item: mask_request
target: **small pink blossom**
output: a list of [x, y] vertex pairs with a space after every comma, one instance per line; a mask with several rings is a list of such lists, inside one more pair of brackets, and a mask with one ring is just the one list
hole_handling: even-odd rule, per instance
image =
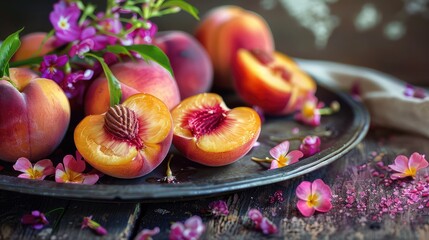
[[55, 30], [55, 34], [59, 42], [64, 43], [73, 42], [71, 41], [77, 40], [80, 34], [80, 29], [78, 25], [78, 20], [81, 12], [78, 6], [74, 3], [69, 4], [65, 1], [60, 1], [56, 4], [54, 4], [54, 10], [50, 14], [49, 19]]
[[152, 236], [153, 236], [159, 233], [160, 231], [159, 227], [155, 227], [154, 229], [144, 229], [136, 236], [134, 240], [152, 240]]
[[84, 217], [81, 225], [81, 229], [87, 228], [87, 227], [91, 229], [96, 233], [99, 235], [105, 235], [108, 233], [106, 229], [98, 223], [96, 221], [92, 220], [92, 216], [87, 216], [89, 217]]
[[209, 204], [208, 206], [209, 208], [211, 213], [215, 216], [220, 216], [224, 215], [225, 216], [229, 214], [228, 206], [225, 201], [221, 200], [217, 200], [219, 201], [214, 201]]
[[256, 209], [250, 209], [248, 213], [248, 217], [253, 221], [254, 225], [257, 230], [261, 230], [265, 235], [268, 235], [277, 233], [278, 229], [276, 225], [269, 220], [268, 218], [264, 217], [260, 211]]
[[43, 180], [46, 176], [54, 174], [55, 170], [55, 169], [51, 160], [47, 159], [41, 160], [34, 164], [34, 167], [32, 164], [27, 158], [23, 157], [20, 157], [13, 166], [14, 170], [22, 172], [23, 173], [17, 176], [21, 178]]
[[49, 224], [49, 223], [44, 213], [41, 212], [37, 210], [35, 210], [30, 213], [32, 214], [25, 214], [21, 219], [21, 223], [25, 225], [31, 225], [31, 227], [37, 230], [38, 230], [42, 229], [45, 225]]
[[317, 136], [306, 136], [303, 140], [299, 147], [300, 150], [300, 152], [301, 150], [305, 157], [308, 157], [320, 152], [320, 148], [321, 142], [320, 138]]
[[395, 180], [401, 178], [410, 177], [415, 178], [418, 171], [428, 166], [428, 162], [425, 158], [425, 156], [415, 152], [411, 155], [409, 159], [406, 156], [402, 155], [397, 156], [394, 164], [388, 165], [391, 169], [397, 172], [399, 172], [391, 175], [391, 179]]
[[288, 165], [298, 162], [299, 159], [303, 157], [303, 153], [302, 152], [298, 150], [294, 150], [288, 153], [289, 149], [290, 143], [289, 141], [284, 141], [270, 150], [270, 155], [274, 158], [272, 162], [271, 161], [271, 165], [270, 169], [274, 169], [287, 166]]
[[91, 185], [96, 183], [100, 177], [96, 174], [84, 174], [83, 171], [85, 170], [86, 166], [85, 162], [82, 157], [78, 151], [76, 151], [76, 159], [71, 155], [66, 155], [63, 159], [64, 166], [61, 162], [57, 165], [55, 175], [55, 181], [61, 183], [65, 183], [86, 184]]
[[319, 109], [323, 107], [323, 103], [318, 103], [318, 99], [314, 96], [311, 96], [304, 102], [302, 106], [301, 111], [297, 112], [294, 116], [296, 120], [308, 125], [313, 126], [318, 126], [320, 125], [321, 115]]
[[170, 240], [194, 240], [199, 239], [205, 230], [205, 226], [202, 221], [202, 219], [198, 216], [194, 216], [186, 220], [184, 224], [180, 222], [173, 223], [171, 226], [171, 229], [169, 237]]
[[312, 183], [308, 181], [304, 181], [297, 187], [296, 191], [296, 195], [298, 199], [297, 206], [298, 210], [306, 217], [312, 216], [315, 211], [324, 212], [328, 212], [332, 207], [331, 201], [332, 197], [332, 193], [330, 187], [324, 183], [322, 179], [318, 179], [312, 182]]
[[404, 95], [408, 97], [412, 97], [422, 99], [426, 98], [426, 90], [422, 88], [416, 87], [410, 84], [406, 84], [406, 87], [404, 91]]

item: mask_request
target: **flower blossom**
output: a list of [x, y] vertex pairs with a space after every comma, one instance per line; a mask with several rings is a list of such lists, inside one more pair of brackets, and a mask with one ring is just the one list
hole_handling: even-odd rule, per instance
[[85, 162], [82, 157], [78, 151], [76, 151], [76, 159], [71, 155], [66, 155], [63, 160], [64, 166], [61, 162], [57, 165], [55, 175], [55, 181], [61, 183], [67, 183], [86, 184], [90, 185], [94, 184], [98, 181], [99, 177], [97, 174], [84, 174], [83, 171], [85, 170], [86, 166]]
[[34, 167], [31, 163], [27, 158], [23, 157], [20, 157], [13, 166], [13, 169], [17, 171], [24, 172], [17, 177], [21, 178], [43, 180], [46, 176], [54, 174], [55, 170], [55, 169], [51, 160], [47, 159], [41, 160], [34, 164]]
[[198, 216], [193, 216], [186, 220], [184, 224], [180, 222], [173, 223], [171, 226], [171, 230], [169, 235], [169, 239], [172, 240], [194, 240], [198, 239], [202, 235], [205, 230], [205, 226], [202, 221], [202, 219]]
[[70, 99], [80, 95], [83, 94], [84, 89], [84, 85], [80, 83], [80, 81], [84, 81], [92, 79], [94, 72], [92, 69], [86, 69], [85, 71], [81, 70], [80, 70], [67, 74], [63, 81], [59, 84], [68, 98]]
[[425, 156], [415, 152], [411, 155], [409, 159], [405, 156], [401, 155], [397, 156], [394, 164], [388, 165], [391, 169], [397, 172], [399, 172], [391, 175], [391, 179], [396, 180], [394, 179], [409, 177], [415, 178], [418, 171], [428, 166], [428, 162], [425, 158]]
[[296, 195], [298, 199], [297, 206], [298, 210], [306, 217], [312, 216], [315, 211], [324, 212], [328, 212], [332, 207], [331, 201], [332, 197], [332, 193], [330, 187], [324, 183], [321, 179], [318, 179], [313, 182], [304, 181], [297, 187], [296, 191]]
[[304, 157], [308, 157], [320, 152], [320, 148], [321, 142], [320, 138], [317, 136], [306, 136], [303, 140], [299, 147], [300, 151], [304, 154]]
[[269, 218], [264, 217], [260, 211], [256, 209], [250, 209], [248, 213], [248, 217], [252, 220], [257, 230], [260, 230], [264, 233], [262, 234], [268, 235], [276, 233], [278, 230], [277, 226], [268, 219]]
[[323, 103], [318, 103], [318, 99], [314, 96], [310, 96], [304, 103], [301, 109], [302, 110], [295, 114], [295, 119], [305, 124], [312, 126], [318, 126], [320, 125], [321, 115], [319, 109], [323, 107]]
[[31, 214], [25, 214], [21, 219], [21, 223], [25, 225], [31, 225], [31, 227], [38, 230], [42, 229], [45, 225], [49, 224], [49, 223], [44, 213], [43, 213], [39, 211], [35, 210], [36, 211], [32, 211]]
[[229, 214], [228, 206], [227, 206], [226, 202], [222, 200], [217, 200], [219, 201], [214, 201], [209, 204], [208, 206], [210, 210], [211, 213], [215, 216], [219, 216], [223, 215], [225, 216]]
[[58, 56], [54, 54], [50, 55], [43, 56], [43, 60], [40, 65], [39, 70], [40, 71], [43, 78], [47, 78], [52, 80], [58, 83], [62, 82], [64, 78], [64, 73], [60, 68], [64, 66], [68, 61], [68, 57], [65, 55]]
[[[98, 22], [97, 27], [101, 28], [102, 31], [106, 32], [111, 33], [114, 35], [118, 35], [122, 30], [122, 24], [120, 21], [119, 17], [120, 17], [118, 13], [114, 13], [111, 18], [106, 18], [104, 14], [104, 13], [101, 12], [97, 14], [97, 16]], [[109, 44], [115, 44], [118, 39], [118, 37], [109, 35], [107, 35], [107, 40]]]
[[[145, 21], [146, 26], [138, 28], [133, 31], [127, 35], [127, 39], [133, 39], [133, 43], [136, 44], [151, 44], [154, 36], [155, 36], [158, 30], [158, 28], [156, 24], [150, 21]], [[129, 30], [132, 26], [133, 25], [129, 24], [125, 27]]]
[[288, 165], [298, 162], [299, 159], [303, 157], [303, 153], [302, 152], [298, 150], [294, 150], [288, 153], [289, 149], [290, 143], [289, 141], [284, 141], [270, 150], [270, 155], [274, 158], [271, 162], [271, 164], [270, 169], [274, 169], [287, 166]]
[[144, 229], [136, 236], [134, 240], [152, 240], [152, 236], [153, 236], [159, 233], [160, 231], [159, 227], [155, 227], [154, 229]]
[[99, 235], [105, 235], [108, 233], [106, 229], [98, 223], [96, 221], [92, 220], [92, 216], [87, 216], [89, 217], [84, 217], [81, 225], [81, 229], [87, 228], [87, 227], [91, 229], [97, 233]]
[[426, 91], [422, 88], [416, 87], [410, 84], [406, 84], [406, 87], [404, 91], [404, 95], [408, 97], [412, 97], [422, 99], [426, 98]]
[[71, 42], [78, 39], [80, 35], [80, 29], [78, 25], [78, 20], [81, 13], [80, 9], [77, 5], [73, 3], [69, 4], [65, 1], [60, 1], [56, 4], [54, 4], [54, 10], [50, 14], [49, 19], [55, 30], [56, 39], [60, 42], [60, 44]]

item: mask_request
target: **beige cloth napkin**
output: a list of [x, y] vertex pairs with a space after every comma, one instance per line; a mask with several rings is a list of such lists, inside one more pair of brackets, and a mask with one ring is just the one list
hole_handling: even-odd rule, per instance
[[371, 120], [372, 124], [393, 128], [423, 135], [429, 138], [429, 97], [422, 99], [405, 96], [406, 83], [398, 79], [388, 75], [371, 69], [336, 63], [324, 61], [308, 60], [297, 59], [296, 60], [303, 70], [316, 77], [318, 81], [326, 85], [338, 88], [348, 92], [354, 84], [358, 84], [362, 101], [367, 108], [371, 116]]

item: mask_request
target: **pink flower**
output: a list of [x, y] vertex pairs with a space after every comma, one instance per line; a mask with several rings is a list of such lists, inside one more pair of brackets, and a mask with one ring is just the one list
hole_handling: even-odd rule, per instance
[[302, 215], [306, 217], [312, 216], [316, 210], [320, 212], [328, 212], [332, 207], [331, 201], [332, 197], [332, 193], [330, 187], [324, 183], [321, 179], [318, 179], [313, 182], [304, 181], [297, 187], [296, 191], [296, 195], [298, 198], [297, 206]]
[[79, 8], [76, 4], [72, 3], [73, 4], [68, 4], [64, 1], [60, 1], [54, 5], [54, 10], [50, 14], [49, 19], [55, 30], [55, 34], [57, 38], [60, 42], [66, 43], [71, 42], [78, 39], [80, 34], [80, 29], [78, 25], [78, 20], [81, 12]]
[[[146, 21], [140, 20], [144, 23], [145, 27], [138, 28], [131, 32], [127, 37], [133, 39], [134, 44], [151, 44], [152, 42], [153, 37], [154, 37], [158, 30], [158, 28], [156, 24], [150, 21]], [[133, 26], [130, 24], [126, 25], [127, 29], [129, 29]]]
[[404, 95], [408, 97], [412, 97], [422, 99], [426, 98], [426, 90], [425, 90], [422, 88], [416, 87], [410, 84], [406, 84], [406, 87], [404, 91]]
[[223, 215], [225, 216], [229, 214], [228, 206], [225, 201], [221, 200], [217, 200], [219, 201], [214, 201], [209, 204], [208, 206], [210, 210], [211, 213], [215, 216], [219, 216]]
[[199, 239], [199, 238], [205, 230], [205, 226], [202, 221], [202, 219], [198, 216], [194, 216], [186, 220], [184, 224], [180, 222], [173, 223], [171, 226], [171, 229], [169, 237], [170, 240], [194, 240]]
[[63, 80], [64, 76], [64, 73], [60, 68], [64, 66], [68, 61], [68, 57], [65, 55], [58, 56], [54, 54], [50, 55], [43, 56], [43, 60], [40, 65], [39, 70], [40, 71], [43, 78], [47, 78], [59, 83]]
[[43, 180], [46, 176], [54, 174], [55, 170], [55, 169], [51, 160], [47, 159], [41, 160], [34, 164], [34, 167], [31, 163], [27, 158], [23, 157], [20, 157], [13, 166], [14, 170], [24, 172], [17, 177], [21, 178]]
[[261, 230], [265, 235], [268, 235], [276, 233], [278, 230], [277, 226], [268, 219], [269, 218], [264, 217], [260, 211], [256, 209], [250, 209], [248, 213], [248, 217], [252, 220], [257, 230]]
[[87, 216], [89, 217], [84, 217], [81, 225], [81, 229], [87, 228], [87, 227], [91, 229], [96, 233], [99, 235], [105, 235], [108, 233], [106, 229], [98, 223], [96, 221], [92, 220], [92, 216]]
[[284, 141], [270, 150], [270, 155], [275, 159], [271, 162], [271, 166], [270, 169], [275, 169], [277, 168], [284, 167], [293, 163], [298, 162], [299, 159], [303, 157], [303, 153], [301, 151], [295, 150], [292, 151], [288, 153], [290, 144], [289, 141]]
[[45, 225], [49, 224], [49, 223], [45, 215], [39, 211], [35, 210], [36, 211], [32, 211], [31, 214], [25, 214], [21, 219], [21, 223], [25, 225], [31, 225], [32, 227], [33, 228], [38, 230], [42, 229]]
[[320, 138], [317, 136], [306, 136], [303, 140], [299, 147], [300, 151], [302, 151], [305, 157], [308, 157], [320, 152], [320, 148], [321, 142]]
[[323, 104], [318, 103], [318, 99], [314, 96], [310, 96], [304, 103], [300, 111], [294, 115], [296, 120], [308, 125], [312, 126], [316, 126], [320, 125], [321, 113], [320, 115], [319, 109], [323, 107]]
[[80, 43], [73, 44], [69, 51], [69, 55], [70, 57], [74, 57], [76, 55], [80, 57], [80, 58], [84, 58], [84, 54], [90, 51], [94, 46], [94, 41], [91, 39], [85, 39], [85, 40], [78, 42]]
[[391, 175], [391, 179], [396, 180], [394, 179], [409, 177], [415, 178], [417, 173], [420, 169], [426, 168], [428, 166], [428, 162], [425, 158], [425, 156], [415, 152], [411, 155], [409, 160], [406, 156], [401, 155], [397, 156], [394, 164], [388, 165], [391, 169], [397, 172], [399, 172]]
[[155, 228], [151, 230], [152, 229], [144, 229], [136, 236], [134, 240], [152, 240], [152, 236], [153, 236], [159, 233], [160, 231], [159, 227], [155, 227]]
[[76, 151], [76, 159], [71, 155], [66, 155], [63, 159], [64, 166], [61, 162], [57, 165], [55, 175], [55, 181], [61, 183], [67, 183], [86, 184], [90, 185], [94, 184], [98, 181], [99, 177], [97, 174], [84, 174], [83, 171], [85, 170], [86, 166], [85, 162], [82, 157], [78, 151]]

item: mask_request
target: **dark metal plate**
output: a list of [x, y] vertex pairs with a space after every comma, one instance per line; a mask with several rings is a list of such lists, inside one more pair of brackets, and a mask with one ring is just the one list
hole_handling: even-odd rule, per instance
[[[118, 179], [106, 176], [102, 177], [96, 185], [82, 185], [57, 183], [52, 180], [37, 181], [17, 178], [18, 172], [13, 171], [11, 165], [6, 163], [0, 163], [6, 168], [0, 172], [0, 189], [24, 193], [87, 200], [139, 200], [152, 201], [187, 198], [220, 194], [242, 189], [265, 185], [290, 179], [315, 170], [338, 159], [360, 142], [368, 131], [369, 123], [369, 115], [365, 108], [359, 103], [354, 101], [350, 96], [319, 86], [317, 92], [318, 98], [326, 103], [336, 100], [341, 103], [341, 110], [336, 114], [322, 117], [322, 125], [316, 129], [302, 125], [294, 121], [292, 117], [271, 117], [264, 123], [259, 141], [261, 145], [252, 149], [248, 154], [238, 161], [228, 166], [220, 167], [207, 167], [192, 162], [182, 157], [177, 152], [171, 162], [172, 171], [178, 178], [181, 183], [171, 184], [160, 183], [159, 179], [165, 176], [166, 166], [166, 160], [149, 175], [137, 179], [129, 180]], [[309, 135], [313, 133], [327, 130], [331, 131], [331, 135], [322, 137], [322, 151], [315, 155], [301, 160], [299, 162], [283, 168], [271, 170], [267, 170], [268, 166], [262, 166], [252, 161], [250, 157], [269, 157], [269, 149], [278, 144], [272, 138], [286, 138], [291, 135], [291, 131], [293, 127], [298, 127], [301, 135]], [[297, 149], [299, 142], [295, 141], [291, 144], [291, 149]], [[174, 147], [170, 151], [175, 152]], [[228, 106], [233, 104], [227, 102]]]

